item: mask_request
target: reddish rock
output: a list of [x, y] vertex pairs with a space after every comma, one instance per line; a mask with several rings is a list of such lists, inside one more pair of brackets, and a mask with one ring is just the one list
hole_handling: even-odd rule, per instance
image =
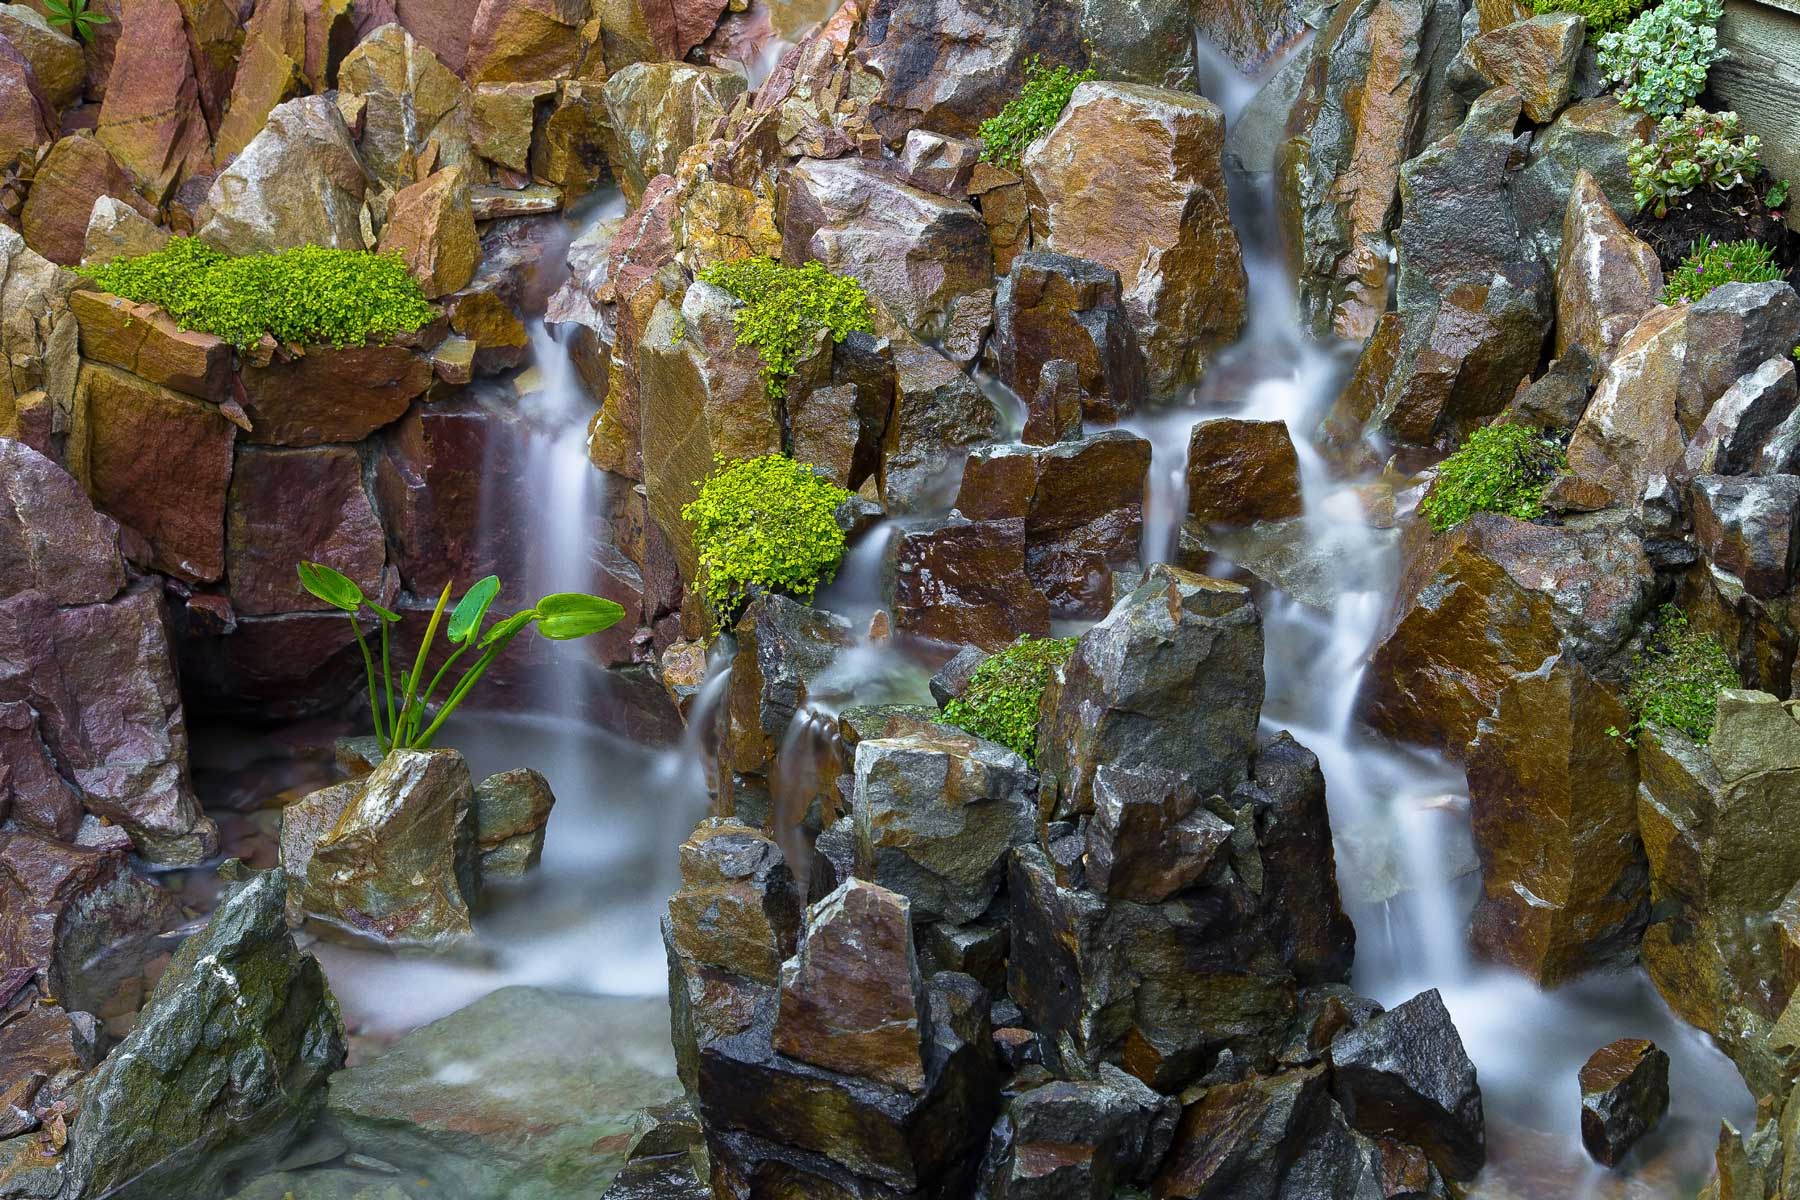
[[642, 4], [644, 19], [660, 57], [677, 61], [685, 59], [689, 51], [703, 42], [710, 36], [729, 4], [729, 0], [669, 0], [668, 3]]
[[201, 108], [209, 131], [218, 128], [232, 89], [245, 36], [244, 27], [237, 0], [178, 0], [183, 14]]
[[1604, 1166], [1616, 1166], [1639, 1140], [1658, 1126], [1669, 1105], [1669, 1055], [1646, 1039], [1622, 1038], [1596, 1051], [1583, 1066], [1578, 1077], [1582, 1096], [1581, 1139], [1591, 1155]]
[[152, 548], [150, 566], [189, 581], [208, 582], [222, 577], [225, 501], [237, 429], [214, 407], [110, 367], [90, 363], [83, 366], [77, 387], [75, 419], [68, 450], [70, 464], [100, 508], [143, 536]]
[[58, 773], [57, 766], [45, 745], [35, 712], [23, 701], [0, 702], [0, 762], [6, 763], [6, 770], [0, 773], [0, 821], [11, 827], [23, 827], [61, 841], [73, 841], [82, 816], [81, 797]]
[[1074, 364], [1085, 418], [1108, 423], [1136, 410], [1144, 400], [1144, 362], [1122, 301], [1118, 271], [1061, 254], [1033, 251], [1015, 257], [995, 296], [995, 328], [987, 349], [987, 361], [995, 376], [1021, 397], [1032, 398], [1040, 392], [1045, 364], [1058, 359]]
[[482, 253], [461, 170], [448, 168], [398, 192], [390, 203], [378, 246], [380, 253], [399, 253], [429, 298], [437, 298], [464, 288], [474, 276]]
[[306, 346], [300, 354], [259, 367], [246, 364], [240, 371], [244, 393], [240, 400], [253, 425], [244, 439], [254, 444], [301, 447], [336, 442], [355, 442], [400, 418], [432, 382], [430, 360], [405, 346], [376, 344], [342, 349], [326, 345]]
[[53, 111], [64, 111], [81, 98], [86, 74], [86, 65], [81, 44], [40, 15], [37, 9], [24, 4], [9, 3], [0, 7], [0, 35], [29, 63], [42, 95]]
[[[392, 0], [393, 18], [452, 71], [459, 72], [463, 69], [468, 52], [471, 28], [478, 6], [466, 0]], [[365, 38], [371, 36], [371, 30], [359, 28], [359, 34]]]
[[40, 88], [30, 63], [9, 39], [0, 34], [0, 96], [6, 96], [6, 103], [0, 106], [0, 161], [9, 162], [53, 140], [58, 124], [54, 110]]
[[471, 25], [468, 52], [461, 73], [472, 83], [563, 79], [574, 73], [583, 51], [581, 27], [588, 17], [588, 5], [567, 0], [480, 0]]
[[357, 39], [356, 21], [366, 6], [343, 0], [260, 0], [243, 29], [241, 50], [235, 55], [236, 68], [230, 82], [229, 103], [221, 120], [218, 113], [208, 110], [217, 132], [215, 159], [220, 166], [226, 165], [251, 142], [276, 106], [306, 91], [325, 92], [335, 79], [336, 68]]
[[1238, 526], [1299, 516], [1304, 510], [1297, 455], [1284, 422], [1218, 418], [1198, 422], [1191, 431], [1187, 470], [1189, 520], [1202, 526]]
[[15, 441], [0, 439], [0, 564], [0, 600], [24, 591], [39, 591], [61, 607], [110, 601], [127, 582], [119, 556], [117, 524], [95, 511], [75, 480], [48, 458]]
[[899, 529], [889, 543], [890, 611], [897, 631], [953, 645], [970, 643], [995, 652], [1012, 643], [1020, 633], [1047, 636], [1050, 626], [1049, 604], [1026, 575], [1025, 522], [1020, 518], [986, 521], [970, 521], [954, 518]]
[[29, 245], [50, 260], [70, 267], [82, 261], [89, 219], [96, 200], [107, 195], [125, 202], [143, 216], [155, 220], [155, 209], [135, 193], [131, 178], [95, 136], [80, 134], [59, 139], [39, 167], [21, 216], [21, 228]]
[[138, 304], [100, 292], [78, 291], [70, 296], [70, 309], [81, 323], [81, 347], [84, 358], [118, 368], [155, 384], [218, 404], [230, 399], [234, 382], [232, 346], [213, 335], [180, 329], [166, 313], [154, 306]]
[[200, 103], [200, 94], [181, 5], [175, 0], [123, 0], [119, 42], [99, 117], [97, 137], [153, 201], [162, 203], [188, 176], [206, 174], [211, 166], [211, 141]]
[[1649, 310], [1658, 304], [1664, 281], [1660, 263], [1653, 249], [1630, 233], [1591, 174], [1584, 170], [1577, 175], [1569, 196], [1556, 275], [1556, 354], [1561, 357], [1572, 345], [1580, 345], [1598, 365], [1608, 364], [1618, 346]]
[[239, 614], [260, 615], [316, 609], [320, 605], [301, 589], [294, 569], [301, 560], [319, 562], [345, 573], [369, 595], [380, 595], [385, 556], [384, 533], [364, 489], [361, 460], [355, 447], [322, 446], [299, 450], [246, 447], [239, 451], [230, 491], [226, 541], [227, 574], [233, 606]]

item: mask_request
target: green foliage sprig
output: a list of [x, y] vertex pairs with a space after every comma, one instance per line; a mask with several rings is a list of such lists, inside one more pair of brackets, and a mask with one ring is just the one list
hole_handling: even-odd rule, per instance
[[[331, 567], [304, 561], [296, 568], [303, 588], [322, 602], [349, 615], [364, 662], [367, 688], [376, 737], [381, 750], [429, 748], [445, 721], [467, 696], [491, 664], [513, 639], [532, 626], [547, 640], [572, 640], [610, 628], [626, 615], [623, 608], [613, 601], [583, 593], [562, 593], [544, 596], [537, 605], [501, 620], [483, 632], [482, 625], [502, 585], [496, 576], [487, 576], [471, 586], [450, 614], [445, 636], [456, 648], [421, 690], [430, 652], [449, 602], [451, 587], [445, 584], [409, 671], [402, 669], [396, 681], [392, 668], [390, 628], [401, 620], [400, 615], [367, 598], [356, 583]], [[471, 646], [482, 651], [476, 662], [467, 668], [433, 715], [430, 700], [453, 666]], [[365, 607], [380, 621], [381, 687], [377, 689], [375, 661], [358, 616]]]
[[1640, 210], [1648, 210], [1659, 219], [1666, 217], [1671, 202], [1704, 185], [1725, 193], [1754, 181], [1760, 173], [1760, 138], [1753, 134], [1740, 134], [1740, 119], [1735, 112], [1710, 113], [1698, 107], [1690, 107], [1680, 114], [1662, 118], [1651, 141], [1637, 141], [1627, 154], [1635, 198]]
[[1035, 766], [1035, 760], [1040, 700], [1053, 672], [1073, 654], [1077, 639], [1037, 639], [1024, 634], [1011, 646], [983, 661], [972, 675], [962, 696], [951, 699], [943, 710], [945, 722], [973, 734], [1008, 747]]
[[1534, 0], [1533, 8], [1536, 15], [1548, 15], [1558, 13], [1575, 13], [1584, 17], [1587, 34], [1593, 37], [1622, 28], [1643, 9], [1646, 0]]
[[764, 381], [770, 397], [778, 401], [785, 398], [787, 381], [822, 330], [828, 331], [834, 342], [842, 342], [852, 331], [873, 332], [873, 311], [863, 287], [855, 278], [833, 274], [816, 261], [794, 268], [760, 257], [711, 264], [700, 272], [699, 279], [722, 289], [744, 304], [734, 315], [738, 346], [755, 346], [762, 360]]
[[1696, 245], [1669, 278], [1661, 297], [1663, 304], [1698, 301], [1717, 287], [1730, 283], [1756, 283], [1782, 280], [1784, 274], [1775, 262], [1771, 248], [1753, 238], [1740, 241]]
[[111, 22], [108, 16], [89, 7], [89, 0], [44, 0], [49, 22], [80, 42], [91, 41], [94, 28]]
[[1543, 514], [1542, 495], [1546, 484], [1568, 464], [1562, 444], [1524, 425], [1490, 425], [1474, 431], [1461, 447], [1439, 465], [1436, 480], [1420, 506], [1435, 531], [1442, 532], [1457, 526], [1476, 512], [1496, 512], [1528, 520]]
[[267, 334], [282, 342], [348, 346], [413, 330], [428, 322], [435, 312], [399, 256], [305, 246], [275, 253], [231, 258], [193, 238], [175, 238], [152, 254], [117, 260], [85, 271], [93, 286], [132, 301], [160, 306], [183, 328], [210, 333], [245, 349]]
[[816, 473], [812, 467], [777, 453], [729, 464], [722, 462], [704, 482], [696, 483], [700, 494], [681, 511], [692, 529], [698, 557], [698, 584], [720, 629], [736, 615], [753, 584], [809, 601], [819, 585], [832, 581], [845, 548], [845, 536], [835, 517], [836, 509], [851, 494]]
[[1741, 686], [1741, 680], [1725, 648], [1716, 636], [1692, 629], [1685, 614], [1672, 605], [1665, 605], [1658, 613], [1655, 630], [1634, 663], [1633, 677], [1625, 699], [1635, 721], [1628, 731], [1608, 730], [1635, 743], [1636, 733], [1650, 725], [1672, 726], [1702, 744], [1710, 739], [1721, 691]]
[[1666, 0], [1635, 18], [1624, 29], [1605, 34], [1598, 40], [1599, 64], [1606, 82], [1618, 85], [1618, 97], [1622, 104], [1659, 116], [1678, 114], [1705, 89], [1709, 68], [1725, 54], [1718, 44], [1716, 27], [1723, 14], [1722, 0]]
[[1008, 102], [997, 115], [982, 121], [978, 131], [982, 146], [981, 159], [1011, 169], [1018, 169], [1023, 151], [1059, 119], [1077, 85], [1095, 79], [1094, 70], [1073, 71], [1066, 64], [1047, 71], [1038, 56], [1034, 55], [1025, 61], [1025, 82], [1018, 97]]

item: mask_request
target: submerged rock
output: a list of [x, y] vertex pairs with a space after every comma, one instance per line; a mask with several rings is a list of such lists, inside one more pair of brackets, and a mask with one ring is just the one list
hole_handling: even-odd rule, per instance
[[217, 1196], [234, 1173], [276, 1161], [321, 1112], [327, 1075], [341, 1067], [346, 1049], [343, 1026], [317, 960], [298, 951], [282, 917], [287, 885], [280, 871], [261, 873], [229, 894], [202, 931], [189, 938], [176, 954], [132, 1031], [88, 1080], [72, 1131], [67, 1166], [71, 1193], [134, 1200]]
[[1650, 1041], [1624, 1037], [1596, 1051], [1582, 1067], [1578, 1078], [1582, 1096], [1581, 1131], [1583, 1143], [1593, 1157], [1604, 1166], [1616, 1166], [1639, 1140], [1658, 1126], [1669, 1105], [1669, 1056]]

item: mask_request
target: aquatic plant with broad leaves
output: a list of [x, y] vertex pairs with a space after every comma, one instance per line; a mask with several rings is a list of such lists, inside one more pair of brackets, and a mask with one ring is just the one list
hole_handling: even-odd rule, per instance
[[[304, 590], [331, 607], [345, 612], [352, 623], [363, 660], [376, 738], [383, 753], [396, 749], [428, 749], [445, 722], [508, 644], [530, 627], [549, 640], [573, 640], [606, 630], [624, 617], [624, 608], [611, 600], [583, 593], [558, 593], [542, 597], [535, 606], [506, 617], [483, 630], [483, 623], [502, 586], [497, 576], [488, 576], [472, 584], [443, 623], [452, 588], [445, 584], [409, 671], [403, 669], [396, 680], [392, 668], [390, 628], [401, 620], [400, 615], [367, 598], [358, 584], [334, 569], [318, 563], [302, 561], [296, 570]], [[481, 651], [475, 662], [467, 667], [433, 715], [430, 701], [459, 659], [472, 648]], [[380, 621], [381, 688], [377, 688], [375, 660], [359, 618], [364, 607]], [[430, 653], [441, 624], [446, 639], [455, 647], [421, 691]]]

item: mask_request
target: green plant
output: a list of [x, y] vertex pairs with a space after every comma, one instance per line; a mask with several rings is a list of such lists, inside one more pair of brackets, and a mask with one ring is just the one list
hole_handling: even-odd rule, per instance
[[1584, 16], [1587, 34], [1593, 37], [1621, 28], [1641, 11], [1646, 0], [1534, 0], [1534, 14], [1574, 13]]
[[1711, 65], [1725, 55], [1718, 45], [1716, 27], [1723, 14], [1722, 0], [1664, 0], [1635, 18], [1624, 29], [1605, 34], [1598, 40], [1599, 65], [1607, 82], [1618, 85], [1618, 97], [1622, 104], [1659, 116], [1677, 114], [1704, 90]]
[[192, 238], [175, 238], [154, 253], [115, 261], [86, 271], [94, 286], [132, 301], [160, 306], [183, 328], [211, 333], [245, 349], [267, 334], [280, 342], [351, 345], [416, 329], [431, 319], [434, 310], [399, 256], [305, 246], [275, 253], [231, 258]]
[[1696, 245], [1669, 278], [1661, 297], [1664, 305], [1699, 300], [1716, 288], [1729, 283], [1756, 283], [1782, 280], [1784, 274], [1774, 261], [1772, 248], [1752, 239], [1742, 241]]
[[1024, 634], [1011, 646], [986, 659], [974, 671], [962, 696], [951, 699], [943, 710], [945, 722], [1013, 750], [1033, 766], [1035, 761], [1040, 698], [1053, 672], [1073, 654], [1077, 639], [1037, 639]]
[[1636, 734], [1648, 725], [1660, 725], [1677, 729], [1703, 744], [1710, 738], [1720, 692], [1742, 685], [1724, 645], [1714, 635], [1693, 630], [1684, 613], [1672, 605], [1665, 605], [1657, 614], [1655, 630], [1634, 662], [1633, 677], [1625, 698], [1634, 720], [1628, 731], [1608, 730], [1635, 743]]
[[[483, 632], [482, 624], [501, 587], [498, 577], [488, 576], [473, 584], [450, 613], [444, 636], [456, 647], [421, 691], [429, 655], [449, 602], [451, 586], [444, 587], [417, 650], [411, 671], [402, 670], [396, 682], [392, 669], [390, 629], [401, 616], [367, 598], [356, 583], [331, 567], [304, 561], [296, 567], [301, 584], [313, 596], [348, 615], [362, 654], [375, 735], [382, 751], [429, 748], [444, 723], [507, 645], [527, 628], [535, 627], [540, 635], [551, 640], [571, 640], [608, 629], [624, 617], [624, 608], [612, 601], [583, 593], [562, 593], [545, 596], [533, 607], [500, 620]], [[474, 664], [467, 667], [433, 716], [430, 700], [453, 666], [471, 646], [482, 651]], [[358, 616], [365, 606], [380, 624], [381, 688], [377, 690], [375, 662]]]
[[855, 278], [833, 274], [815, 261], [796, 268], [760, 257], [715, 263], [700, 271], [700, 280], [719, 287], [743, 303], [732, 318], [737, 332], [736, 345], [756, 347], [762, 361], [764, 382], [771, 400], [785, 399], [787, 381], [823, 329], [838, 343], [853, 331], [873, 332], [873, 312], [864, 289]]
[[1789, 195], [1789, 183], [1785, 180], [1778, 180], [1770, 185], [1765, 194], [1764, 199], [1765, 206], [1771, 210], [1780, 209], [1786, 205]]
[[1542, 492], [1552, 477], [1566, 467], [1566, 452], [1557, 441], [1524, 425], [1502, 424], [1476, 429], [1457, 451], [1440, 463], [1435, 481], [1420, 506], [1435, 532], [1451, 529], [1477, 512], [1496, 512], [1528, 520], [1542, 515]]
[[698, 584], [720, 628], [736, 615], [752, 585], [780, 591], [808, 601], [820, 584], [832, 581], [845, 547], [845, 537], [834, 513], [851, 494], [816, 473], [812, 467], [779, 454], [719, 465], [705, 481], [696, 484], [700, 494], [681, 511], [692, 530], [698, 558]]
[[94, 27], [110, 23], [110, 19], [106, 14], [89, 9], [89, 0], [44, 0], [49, 21], [77, 40], [85, 42], [91, 40]]
[[1659, 219], [1666, 217], [1670, 202], [1704, 185], [1726, 193], [1755, 180], [1760, 172], [1760, 140], [1755, 134], [1740, 135], [1739, 116], [1734, 112], [1712, 113], [1691, 106], [1681, 114], [1662, 118], [1651, 141], [1638, 141], [1627, 154], [1638, 209], [1649, 210]]
[[1065, 65], [1046, 71], [1039, 57], [1035, 55], [1025, 61], [1025, 80], [1019, 96], [1008, 102], [997, 115], [982, 121], [978, 131], [982, 146], [981, 158], [985, 161], [1017, 170], [1025, 148], [1058, 121], [1077, 85], [1096, 78], [1093, 70], [1074, 71]]

